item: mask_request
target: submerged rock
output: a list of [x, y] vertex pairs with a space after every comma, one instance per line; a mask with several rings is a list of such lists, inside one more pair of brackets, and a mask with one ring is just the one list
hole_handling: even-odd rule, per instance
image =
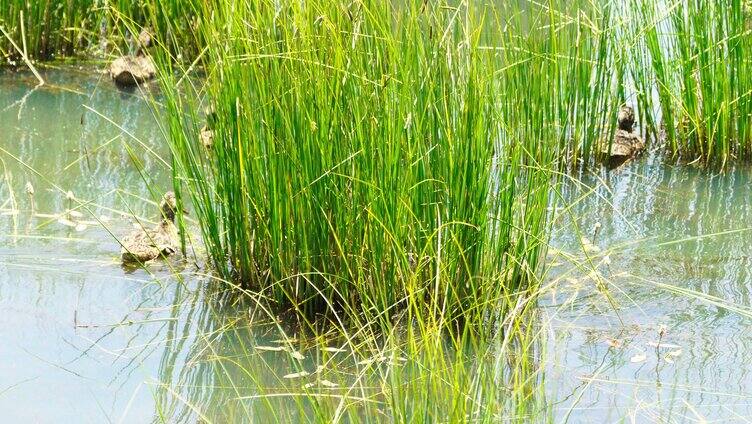
[[200, 131], [200, 140], [203, 146], [208, 149], [212, 149], [214, 142], [214, 130], [217, 119], [216, 111], [213, 105], [207, 108], [205, 112], [206, 114], [206, 125], [203, 126]]
[[621, 107], [618, 117], [618, 127], [613, 137], [612, 141], [607, 139], [602, 141], [601, 146], [601, 152], [607, 159], [606, 165], [611, 169], [621, 166], [644, 150], [645, 144], [639, 135], [633, 132], [633, 127], [635, 119], [634, 114], [634, 110], [628, 106]]
[[214, 142], [214, 131], [207, 126], [203, 126], [200, 131], [200, 139], [203, 146], [208, 149], [212, 149]]

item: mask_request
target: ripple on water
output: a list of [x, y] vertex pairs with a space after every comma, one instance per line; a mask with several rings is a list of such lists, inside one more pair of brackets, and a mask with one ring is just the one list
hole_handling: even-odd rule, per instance
[[[669, 167], [647, 157], [617, 174], [586, 177], [581, 182], [595, 191], [574, 205], [570, 215], [559, 219], [552, 245], [558, 249], [575, 252], [581, 249], [572, 223], [576, 223], [588, 235], [598, 221], [601, 225], [594, 243], [610, 257], [610, 265], [599, 268], [616, 303], [615, 309], [597, 289], [595, 285], [578, 271], [580, 297], [567, 307], [555, 306], [571, 295], [571, 289], [563, 290], [547, 310], [553, 316], [556, 340], [550, 340], [552, 356], [547, 389], [553, 398], [563, 400], [557, 416], [569, 416], [577, 422], [603, 422], [627, 415], [653, 421], [684, 417], [729, 418], [752, 415], [752, 361], [752, 335], [747, 331], [752, 313], [750, 308], [752, 203], [750, 197], [750, 169], [741, 167], [719, 175], [689, 167]], [[570, 183], [565, 188], [565, 203], [580, 198], [587, 190]], [[665, 350], [653, 346], [659, 341], [678, 346], [667, 362]], [[568, 273], [566, 265], [557, 268], [552, 278]]]

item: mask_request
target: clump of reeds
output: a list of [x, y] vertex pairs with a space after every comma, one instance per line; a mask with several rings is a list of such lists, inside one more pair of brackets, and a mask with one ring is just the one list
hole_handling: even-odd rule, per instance
[[[636, 25], [644, 38], [649, 60], [640, 61], [635, 65], [650, 70], [643, 78], [653, 78], [658, 96], [664, 134], [668, 151], [686, 161], [696, 161], [724, 166], [730, 161], [740, 159], [748, 160], [752, 155], [752, 135], [747, 124], [752, 110], [750, 95], [752, 91], [749, 56], [752, 51], [752, 43], [748, 34], [750, 26], [750, 10], [742, 0], [698, 0], [677, 2], [667, 11], [656, 2], [647, 0], [636, 3]], [[653, 92], [643, 92], [647, 103]]]
[[24, 56], [30, 60], [49, 60], [71, 56], [88, 57], [94, 52], [98, 55], [109, 52], [128, 51], [129, 28], [134, 29], [133, 34], [138, 34], [140, 27], [146, 27], [158, 34], [160, 42], [178, 58], [193, 60], [205, 43], [195, 36], [203, 18], [195, 12], [199, 11], [198, 0], [165, 1], [99, 0], [58, 1], [54, 0], [4, 0], [0, 12], [0, 58], [11, 63], [19, 63]]
[[[273, 300], [309, 312], [341, 308], [357, 313], [371, 309], [387, 316], [394, 310], [427, 305], [443, 323], [465, 318], [478, 322], [499, 310], [497, 300], [524, 288], [537, 268], [545, 235], [551, 159], [567, 128], [585, 128], [584, 123], [567, 124], [572, 116], [586, 113], [570, 103], [578, 94], [561, 92], [567, 72], [577, 72], [576, 61], [559, 69], [552, 81], [545, 72], [555, 67], [559, 41], [554, 30], [533, 45], [547, 48], [527, 55], [519, 65], [510, 46], [501, 46], [504, 54], [486, 43], [490, 34], [500, 34], [501, 17], [486, 6], [410, 1], [398, 4], [370, 1], [342, 4], [316, 0], [308, 3], [240, 2], [215, 8], [200, 37], [218, 42], [206, 46], [206, 86], [186, 95], [187, 82], [165, 61], [164, 87], [177, 182], [191, 198], [213, 266], [221, 276], [261, 289]], [[209, 104], [216, 110], [214, 147], [209, 151], [199, 142], [202, 106]], [[509, 42], [525, 47], [524, 42], [509, 36]]]

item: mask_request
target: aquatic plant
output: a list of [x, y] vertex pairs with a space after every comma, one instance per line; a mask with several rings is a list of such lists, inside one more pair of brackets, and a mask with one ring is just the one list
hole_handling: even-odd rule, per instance
[[[697, 0], [676, 2], [666, 11], [655, 1], [643, 0], [636, 3], [637, 19], [645, 40], [649, 61], [638, 62], [636, 68], [647, 65], [650, 72], [640, 78], [654, 81], [668, 152], [684, 160], [715, 164], [723, 168], [728, 162], [740, 159], [748, 160], [752, 155], [748, 118], [752, 112], [750, 68], [748, 58], [752, 48], [749, 35], [750, 9], [743, 0]], [[643, 101], [649, 105], [653, 91], [642, 89]], [[664, 136], [657, 130], [656, 136]]]
[[[505, 329], [495, 337], [477, 338], [470, 331], [452, 335], [435, 328], [409, 324], [402, 319], [382, 329], [356, 322], [353, 326], [299, 326], [288, 321], [280, 322], [252, 302], [253, 294], [233, 306], [222, 303], [224, 289], [235, 291], [228, 282], [213, 280], [202, 289], [175, 301], [157, 379], [154, 383], [155, 422], [256, 422], [450, 422], [548, 422], [550, 406], [545, 402], [540, 364], [540, 327], [528, 324], [539, 320], [534, 302], [514, 301], [513, 312], [497, 327]], [[197, 297], [202, 306], [191, 313], [191, 320], [178, 319], [195, 301]]]
[[[551, 159], [556, 147], [549, 135], [563, 136], [560, 126], [544, 124], [551, 115], [568, 109], [553, 107], [562, 100], [536, 84], [511, 90], [530, 69], [544, 77], [534, 66], [550, 60], [555, 50], [540, 58], [530, 53], [530, 67], [518, 66], [480, 41], [502, 28], [490, 9], [465, 3], [430, 4], [414, 1], [397, 4], [369, 1], [346, 4], [319, 1], [308, 3], [261, 3], [219, 4], [201, 37], [220, 41], [206, 46], [206, 86], [192, 87], [172, 61], [164, 60], [162, 80], [178, 188], [190, 196], [213, 267], [223, 278], [264, 290], [270, 299], [309, 312], [335, 308], [383, 311], [430, 305], [440, 323], [468, 319], [478, 322], [496, 309], [495, 301], [524, 288], [538, 267], [540, 248], [544, 244]], [[197, 112], [210, 103], [216, 111], [214, 148], [207, 151], [198, 139], [203, 117]], [[511, 111], [529, 93], [529, 108]]]
[[202, 18], [197, 13], [199, 0], [171, 1], [96, 0], [80, 0], [63, 2], [54, 0], [4, 0], [0, 9], [0, 58], [16, 64], [24, 55], [31, 60], [46, 60], [75, 56], [90, 56], [96, 49], [96, 55], [101, 55], [113, 50], [128, 51], [128, 39], [139, 32], [141, 27], [148, 27], [160, 35], [160, 42], [177, 56], [189, 58], [196, 56], [203, 43], [194, 36]]

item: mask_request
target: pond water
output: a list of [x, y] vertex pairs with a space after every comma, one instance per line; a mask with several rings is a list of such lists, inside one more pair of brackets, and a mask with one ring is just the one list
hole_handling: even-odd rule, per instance
[[559, 402], [556, 409], [559, 420], [569, 416], [571, 422], [613, 422], [623, 419], [632, 422], [698, 422], [711, 421], [742, 422], [752, 415], [752, 335], [748, 330], [751, 322], [752, 252], [752, 169], [744, 166], [719, 175], [689, 166], [670, 166], [650, 154], [617, 173], [596, 172], [568, 182], [562, 190], [560, 205], [569, 205], [556, 222], [552, 246], [575, 256], [575, 268], [559, 256], [549, 276], [556, 286], [541, 302], [550, 320], [549, 358], [546, 376], [550, 401]]
[[[156, 218], [153, 199], [171, 186], [168, 155], [161, 129], [142, 93], [123, 94], [90, 68], [44, 71], [48, 84], [35, 90], [36, 80], [28, 73], [0, 72], [0, 308], [0, 410], [5, 422], [195, 422], [204, 418], [227, 423], [252, 418], [290, 422], [296, 415], [298, 400], [266, 399], [261, 418], [251, 397], [265, 387], [286, 392], [300, 391], [301, 382], [281, 377], [330, 362], [334, 354], [297, 344], [284, 351], [253, 348], [260, 346], [280, 349], [280, 333], [295, 334], [247, 306], [225, 300], [191, 260], [154, 264], [142, 270], [123, 270], [118, 261], [119, 245], [112, 235], [123, 235], [133, 227], [134, 215], [145, 221]], [[617, 173], [586, 174], [563, 185], [559, 204], [568, 206], [555, 222], [547, 290], [540, 302], [549, 336], [546, 342], [545, 394], [555, 422], [682, 421], [721, 418], [736, 422], [752, 414], [752, 361], [752, 336], [746, 331], [750, 322], [750, 286], [751, 168], [741, 168], [719, 175], [689, 167], [670, 167], [650, 154]], [[346, 370], [351, 357], [321, 370], [317, 381], [342, 381], [331, 369]], [[581, 236], [586, 237], [589, 258], [584, 255]], [[34, 188], [33, 197], [26, 192], [27, 182]]]

